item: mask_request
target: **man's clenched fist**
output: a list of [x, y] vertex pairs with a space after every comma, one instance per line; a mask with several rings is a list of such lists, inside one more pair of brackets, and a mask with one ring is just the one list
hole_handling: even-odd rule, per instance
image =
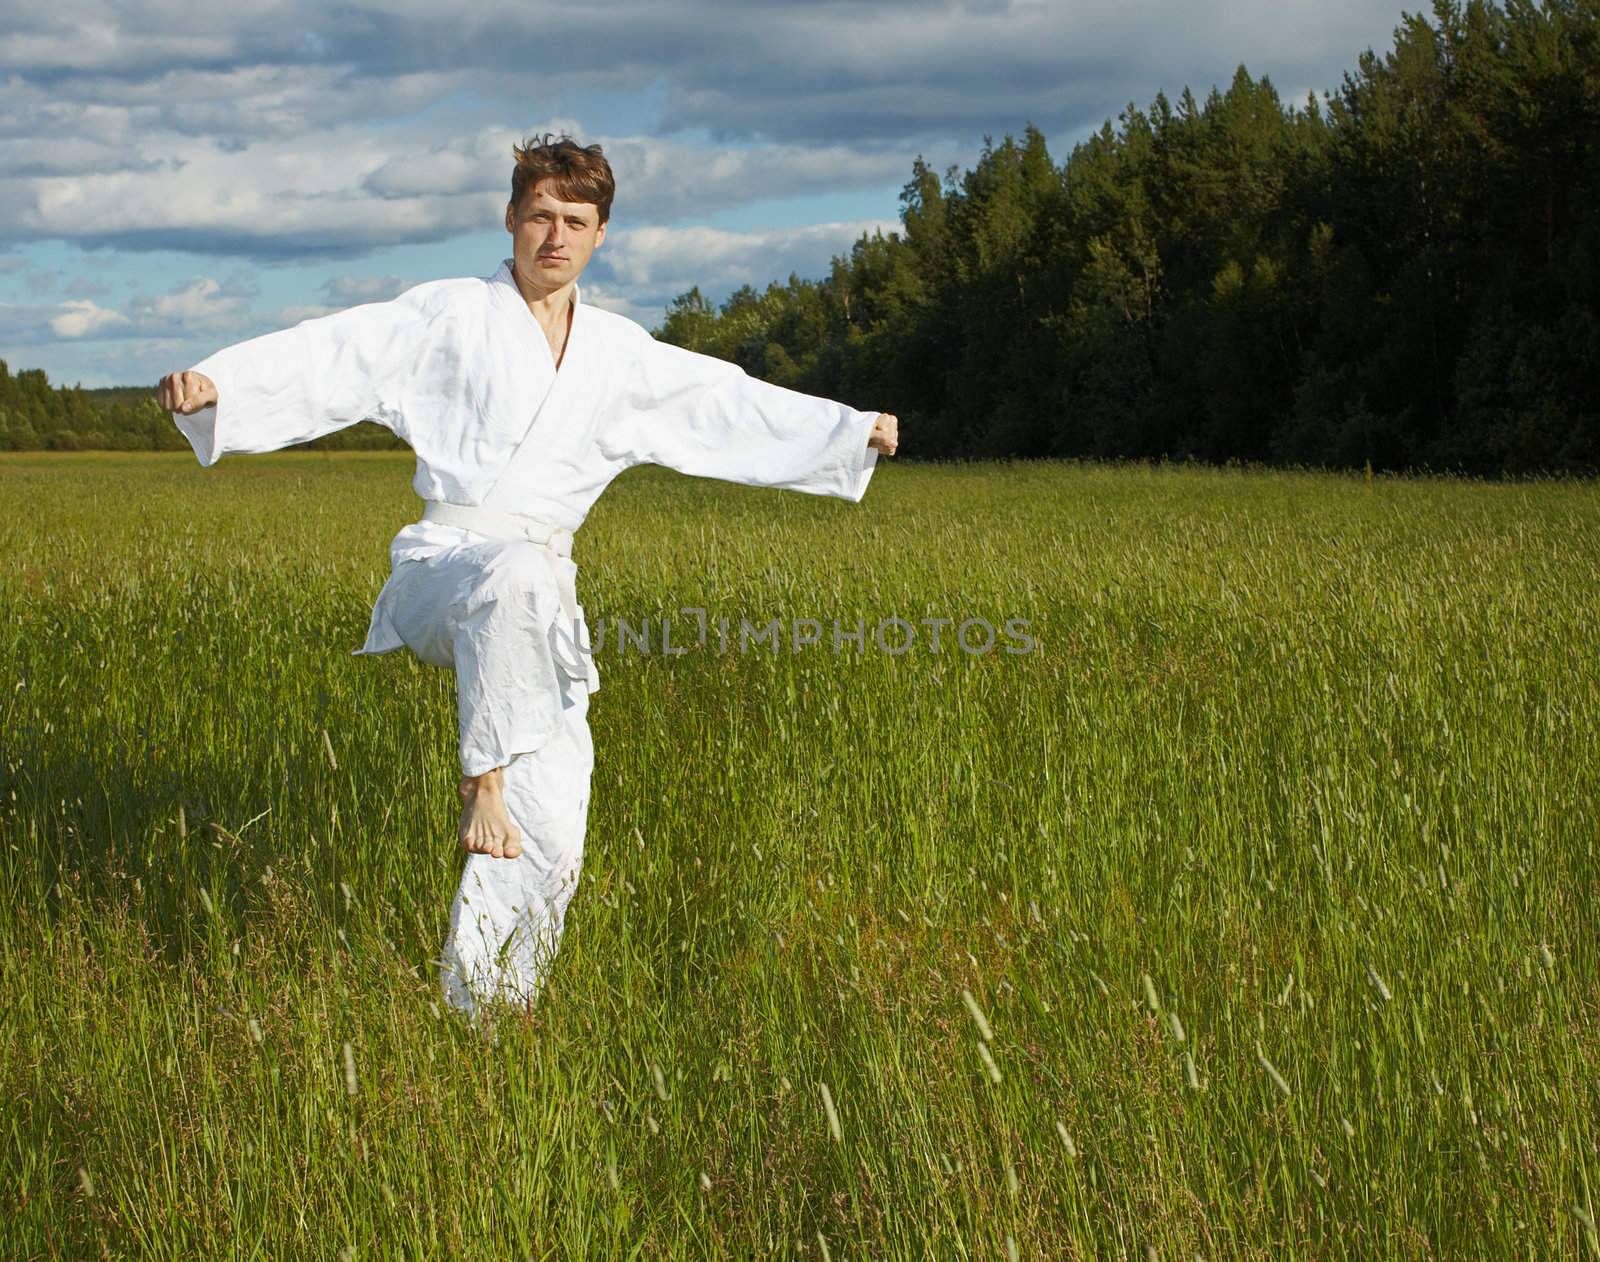
[[869, 437], [868, 446], [890, 456], [895, 455], [898, 444], [898, 419], [893, 414], [879, 413]]
[[170, 373], [160, 381], [156, 392], [159, 403], [165, 410], [189, 414], [216, 404], [219, 398], [214, 382], [203, 374], [192, 371]]

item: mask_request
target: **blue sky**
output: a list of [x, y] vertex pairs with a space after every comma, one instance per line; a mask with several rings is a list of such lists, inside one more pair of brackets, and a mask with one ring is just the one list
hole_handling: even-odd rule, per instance
[[220, 346], [437, 277], [492, 273], [509, 243], [500, 225], [516, 139], [556, 130], [605, 147], [620, 184], [608, 238], [583, 277], [585, 298], [654, 326], [671, 298], [697, 284], [712, 298], [797, 273], [817, 276], [864, 231], [893, 229], [913, 158], [970, 166], [985, 140], [1039, 125], [1057, 158], [1129, 103], [1227, 83], [1241, 62], [1296, 102], [1334, 88], [1364, 49], [1388, 49], [1402, 11], [1389, 0], [1235, 0], [934, 3], [929, 0], [597, 0], [569, 5], [491, 0], [457, 9], [411, 0], [236, 0], [214, 12], [180, 0], [55, 0], [47, 5], [4, 0], [0, 41], [0, 356], [14, 369], [42, 367], [59, 383], [143, 384]]

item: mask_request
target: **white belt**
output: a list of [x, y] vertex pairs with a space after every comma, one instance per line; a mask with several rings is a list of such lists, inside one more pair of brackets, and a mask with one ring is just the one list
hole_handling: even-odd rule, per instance
[[[423, 520], [468, 530], [501, 541], [527, 541], [540, 545], [558, 557], [570, 557], [573, 539], [572, 531], [535, 517], [472, 506], [466, 506], [426, 500]], [[563, 610], [569, 622], [575, 626], [580, 615], [574, 583], [567, 567], [553, 566]]]
[[480, 533], [492, 538], [508, 540], [524, 540], [546, 546], [561, 556], [570, 557], [573, 536], [571, 531], [535, 517], [472, 506], [457, 505], [439, 501], [426, 501], [423, 519]]

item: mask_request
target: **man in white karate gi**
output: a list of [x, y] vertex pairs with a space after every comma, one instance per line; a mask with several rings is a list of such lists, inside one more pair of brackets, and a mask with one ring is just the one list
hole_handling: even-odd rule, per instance
[[630, 320], [581, 303], [576, 281], [606, 233], [615, 181], [599, 146], [546, 137], [518, 146], [505, 222], [513, 252], [492, 277], [441, 280], [417, 286], [391, 301], [360, 306], [228, 347], [161, 382], [157, 394], [206, 467], [225, 454], [274, 451], [370, 418], [404, 439], [417, 454], [413, 487], [426, 504], [421, 520], [401, 529], [390, 546], [392, 571], [376, 602], [362, 654], [402, 648], [457, 673], [462, 805], [459, 841], [468, 853], [440, 965], [446, 999], [471, 1016], [501, 998], [530, 1004], [554, 955], [581, 864], [594, 755], [587, 723], [588, 695], [599, 687], [570, 557], [573, 534], [611, 479], [635, 464], [659, 464], [693, 475], [861, 500], [879, 454], [897, 451], [898, 420], [763, 383], [729, 363], [661, 343]]

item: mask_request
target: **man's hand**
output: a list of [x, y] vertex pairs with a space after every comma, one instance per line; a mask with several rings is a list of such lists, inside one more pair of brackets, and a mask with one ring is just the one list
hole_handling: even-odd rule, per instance
[[898, 418], [892, 414], [880, 413], [869, 436], [868, 446], [890, 456], [895, 456], [898, 444]]
[[156, 393], [160, 405], [165, 410], [190, 414], [203, 408], [216, 405], [219, 396], [213, 381], [203, 374], [191, 371], [169, 373], [159, 384]]

